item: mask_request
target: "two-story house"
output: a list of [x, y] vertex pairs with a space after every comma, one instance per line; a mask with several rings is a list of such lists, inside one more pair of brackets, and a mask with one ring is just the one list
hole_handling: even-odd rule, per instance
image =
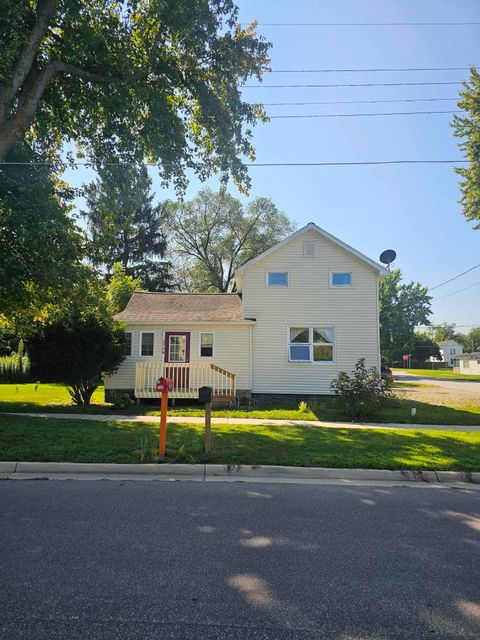
[[235, 273], [236, 293], [221, 294], [134, 293], [125, 309], [116, 316], [126, 327], [128, 349], [125, 360], [114, 375], [107, 377], [105, 384], [107, 397], [114, 391], [126, 391], [138, 398], [157, 397], [155, 382], [161, 375], [173, 379], [172, 398], [197, 398], [200, 386], [212, 386], [216, 397], [291, 395], [301, 396], [331, 394], [330, 384], [340, 371], [352, 371], [358, 359], [364, 357], [368, 365], [380, 366], [378, 287], [379, 278], [389, 273], [385, 268], [312, 223], [304, 227], [244, 265]]

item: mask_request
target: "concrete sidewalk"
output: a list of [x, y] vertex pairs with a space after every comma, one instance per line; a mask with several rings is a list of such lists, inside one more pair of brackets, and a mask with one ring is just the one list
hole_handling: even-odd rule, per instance
[[[299, 420], [284, 420], [253, 418], [212, 417], [212, 424], [261, 425], [294, 426], [301, 426], [320, 427], [338, 429], [352, 428], [365, 429], [423, 429], [457, 431], [476, 432], [480, 431], [480, 425], [447, 425], [384, 423], [364, 423], [342, 422]], [[42, 418], [49, 418], [79, 420], [108, 421], [115, 421], [159, 423], [159, 416], [131, 416], [111, 414], [87, 414], [16, 412], [1, 412], [0, 419], [2, 414]], [[178, 416], [168, 416], [168, 422], [172, 424], [204, 424], [204, 417]]]
[[423, 471], [302, 467], [246, 465], [196, 464], [173, 464], [169, 463], [151, 464], [66, 463], [60, 462], [0, 462], [0, 479], [20, 480], [24, 479], [139, 480], [234, 482], [361, 485], [375, 486], [381, 484], [391, 486], [462, 486], [480, 490], [480, 473], [470, 473], [450, 471]]

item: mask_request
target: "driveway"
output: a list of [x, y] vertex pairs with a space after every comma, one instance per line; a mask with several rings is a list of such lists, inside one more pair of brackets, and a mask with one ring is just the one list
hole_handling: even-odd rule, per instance
[[480, 636], [480, 492], [461, 489], [387, 488], [296, 485], [72, 481], [6, 481], [0, 484], [2, 523], [0, 602], [0, 638], [7, 640], [90, 640], [166, 640], [424, 640], [477, 640]]
[[424, 402], [430, 402], [436, 404], [462, 405], [475, 404], [480, 404], [480, 382], [472, 381], [462, 381], [435, 379], [426, 376], [422, 376], [409, 373], [395, 372], [394, 379], [397, 382], [419, 384], [423, 386], [413, 386], [409, 388], [398, 389], [394, 390], [399, 393], [401, 397], [407, 397]]

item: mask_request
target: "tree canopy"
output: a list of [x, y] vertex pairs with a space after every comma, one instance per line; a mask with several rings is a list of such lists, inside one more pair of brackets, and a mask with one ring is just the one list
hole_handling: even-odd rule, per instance
[[119, 263], [114, 263], [112, 275], [106, 287], [106, 296], [108, 308], [111, 314], [114, 315], [125, 308], [132, 294], [136, 291], [142, 291], [142, 286], [141, 282], [128, 275], [123, 265]]
[[474, 223], [474, 228], [480, 230], [480, 73], [472, 67], [469, 81], [465, 82], [460, 94], [461, 98], [457, 106], [465, 111], [465, 116], [454, 115], [453, 124], [455, 135], [463, 140], [458, 144], [469, 161], [469, 166], [455, 169], [462, 179], [460, 185], [462, 195], [461, 202], [466, 219]]
[[165, 239], [163, 207], [159, 205], [153, 205], [153, 196], [151, 192], [151, 180], [144, 165], [121, 164], [116, 166], [108, 165], [98, 167], [98, 179], [83, 188], [87, 206], [83, 214], [86, 219], [89, 233], [88, 254], [93, 264], [103, 268], [110, 276], [114, 263], [120, 263], [127, 274], [141, 280], [146, 289], [152, 291], [161, 291], [168, 287], [169, 281], [168, 264], [163, 260], [166, 244]]
[[283, 239], [294, 230], [294, 225], [284, 213], [280, 212], [269, 198], [261, 197], [252, 200], [246, 207], [237, 199], [223, 191], [215, 192], [210, 189], [203, 189], [192, 201], [166, 203], [169, 217], [169, 228], [173, 254], [183, 262], [181, 285], [183, 289], [193, 291], [211, 291], [226, 292], [232, 289], [235, 269]]
[[42, 149], [57, 150], [64, 141], [72, 141], [88, 155], [98, 157], [127, 157], [157, 164], [164, 180], [173, 180], [178, 189], [185, 188], [185, 168], [193, 169], [202, 179], [217, 171], [225, 181], [230, 175], [240, 185], [248, 185], [248, 178], [244, 158], [254, 158], [250, 127], [266, 117], [262, 107], [242, 101], [240, 85], [253, 76], [259, 79], [268, 68], [269, 43], [256, 35], [254, 22], [245, 29], [237, 22], [238, 10], [233, 0], [64, 0], [0, 0], [0, 157], [3, 162], [10, 150], [28, 134]]
[[411, 282], [407, 284], [401, 282], [402, 276], [400, 269], [394, 269], [392, 273], [381, 280], [379, 287], [380, 317], [380, 338], [382, 359], [389, 363], [401, 360], [403, 354], [409, 353], [414, 343], [415, 326], [430, 324], [429, 317], [432, 313], [430, 304], [431, 298], [428, 294], [428, 289], [415, 282]]

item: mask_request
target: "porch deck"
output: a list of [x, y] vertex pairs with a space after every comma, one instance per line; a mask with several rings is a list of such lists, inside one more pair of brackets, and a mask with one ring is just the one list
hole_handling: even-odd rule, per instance
[[225, 399], [234, 399], [236, 395], [236, 375], [212, 363], [137, 363], [135, 374], [135, 398], [160, 398], [161, 393], [155, 390], [156, 381], [161, 377], [171, 378], [173, 382], [173, 389], [169, 393], [169, 398], [184, 398], [199, 399], [199, 387], [206, 386], [212, 387], [214, 400]]

